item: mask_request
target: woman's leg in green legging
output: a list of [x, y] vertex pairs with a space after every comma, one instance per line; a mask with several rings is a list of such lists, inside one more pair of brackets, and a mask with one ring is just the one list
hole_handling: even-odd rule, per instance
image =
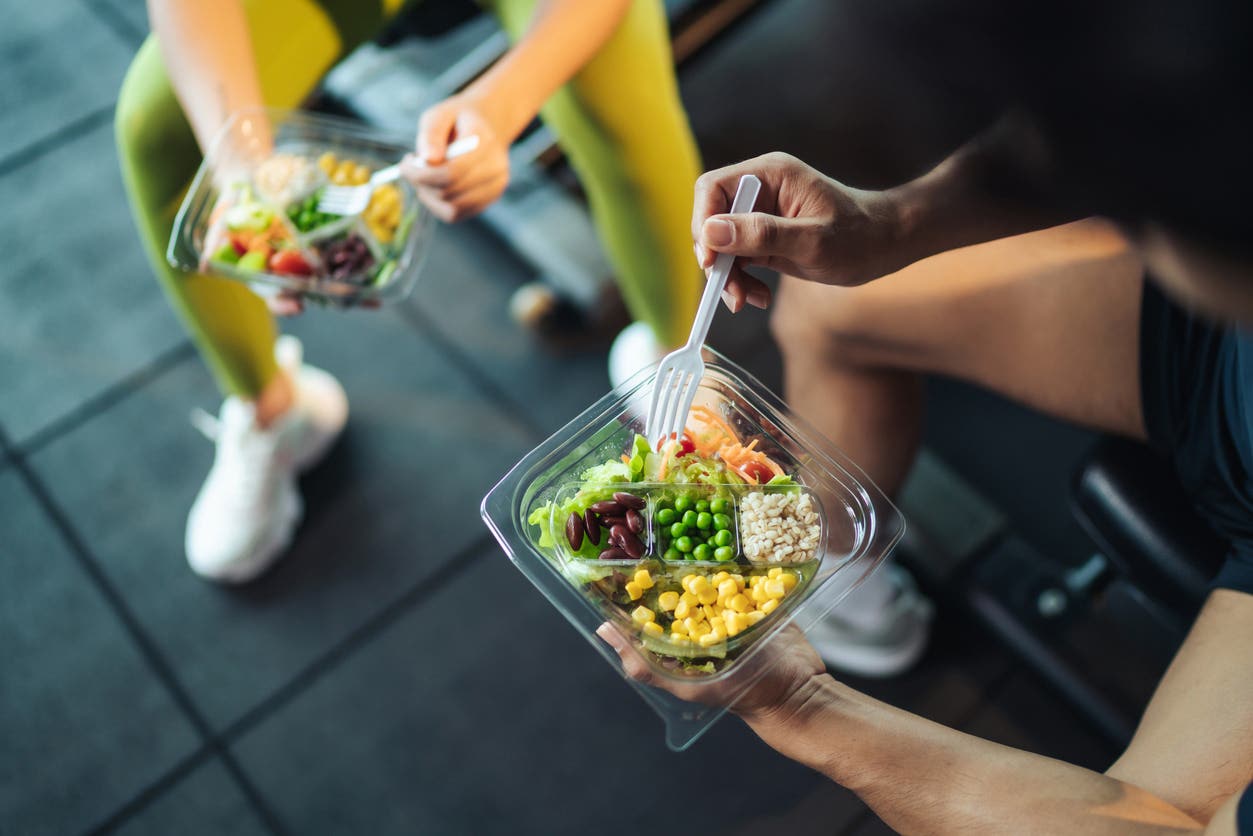
[[[119, 97], [116, 114], [116, 136], [123, 177], [145, 251], [161, 285], [223, 391], [250, 400], [256, 397], [278, 373], [273, 349], [277, 330], [263, 300], [236, 281], [184, 272], [168, 266], [164, 255], [176, 212], [202, 155], [167, 77], [155, 39], [151, 36], [142, 46], [128, 72]], [[377, 30], [385, 18], [381, 4], [364, 0], [327, 0], [319, 5], [311, 0], [251, 0], [246, 4], [261, 85], [267, 104], [280, 107], [297, 106], [340, 55]]]
[[[594, 59], [544, 105], [541, 115], [560, 140], [588, 196], [592, 215], [631, 314], [652, 326], [660, 343], [671, 348], [682, 343], [690, 329], [703, 279], [693, 256], [690, 223], [693, 189], [700, 167], [696, 145], [679, 97], [664, 9], [660, 0], [635, 0], [618, 29]], [[515, 39], [525, 32], [537, 0], [495, 0], [493, 5], [505, 29]]]

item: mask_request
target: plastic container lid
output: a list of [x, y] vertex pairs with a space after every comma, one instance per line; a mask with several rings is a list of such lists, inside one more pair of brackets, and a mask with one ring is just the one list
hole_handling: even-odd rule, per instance
[[[295, 110], [266, 109], [234, 113], [215, 139], [180, 208], [167, 249], [167, 261], [176, 268], [219, 275], [247, 283], [262, 296], [294, 291], [303, 298], [341, 307], [398, 301], [411, 293], [430, 243], [434, 219], [418, 202], [413, 188], [402, 178], [375, 191], [378, 204], [357, 217], [320, 216], [314, 211], [321, 188], [332, 183], [334, 169], [345, 164], [356, 180], [399, 161], [410, 149], [410, 142], [350, 120]], [[300, 256], [284, 273], [274, 264], [252, 270], [244, 260], [250, 235]], [[233, 262], [226, 250], [236, 248]]]
[[[690, 486], [668, 483], [586, 481], [585, 471], [628, 454], [647, 410], [655, 370], [649, 368], [603, 398], [523, 458], [483, 499], [480, 513], [512, 562], [621, 674], [620, 658], [594, 632], [608, 621], [643, 653], [655, 681], [672, 682], [699, 700], [705, 688], [713, 705], [686, 701], [661, 688], [626, 678], [665, 721], [667, 745], [677, 751], [687, 748], [726, 712], [729, 705], [772, 666], [768, 642], [788, 623], [807, 630], [879, 567], [905, 530], [902, 516], [884, 494], [849, 460], [747, 372], [706, 347], [706, 369], [695, 401], [722, 417], [746, 446], [753, 443], [792, 476], [800, 489], [745, 485], [695, 488], [733, 498], [736, 558], [732, 561], [667, 561], [664, 536], [657, 521], [658, 500], [670, 503]], [[797, 575], [788, 592], [766, 617], [709, 650], [690, 643], [687, 662], [676, 661], [671, 637], [646, 634], [630, 609], [644, 601], [656, 612], [659, 589], [679, 590], [686, 574], [708, 577], [721, 571], [744, 577], [766, 575], [775, 567]], [[808, 494], [820, 518], [820, 539], [811, 559], [797, 564], [769, 562], [760, 550], [752, 563], [744, 556], [743, 499], [752, 493]], [[646, 499], [644, 526], [639, 536], [645, 552], [637, 559], [600, 561], [586, 539], [575, 551], [562, 535], [565, 521], [550, 516], [580, 490], [588, 500], [624, 491]], [[643, 568], [653, 583], [635, 602], [623, 594], [624, 581]], [[527, 521], [548, 514], [554, 538], [541, 546], [543, 527]]]

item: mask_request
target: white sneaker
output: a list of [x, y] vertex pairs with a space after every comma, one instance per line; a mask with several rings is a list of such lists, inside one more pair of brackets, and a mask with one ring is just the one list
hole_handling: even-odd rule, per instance
[[345, 425], [349, 411], [343, 387], [327, 372], [301, 364], [301, 344], [293, 337], [281, 337], [276, 345], [276, 357], [295, 385], [296, 400], [289, 411], [265, 430], [256, 426], [254, 406], [233, 396], [225, 399], [218, 419], [203, 413], [193, 422], [216, 443], [215, 461], [189, 513], [185, 543], [188, 560], [194, 572], [210, 580], [239, 584], [259, 576], [281, 556], [291, 541], [304, 509], [296, 484], [296, 475], [320, 461]]
[[884, 568], [896, 589], [895, 594], [884, 606], [881, 619], [872, 625], [853, 624], [839, 617], [839, 607], [808, 631], [807, 636], [827, 665], [844, 673], [873, 678], [885, 678], [904, 673], [922, 657], [928, 642], [934, 606], [917, 588], [912, 576], [905, 569], [893, 564]]
[[644, 367], [657, 364], [668, 352], [658, 341], [651, 326], [643, 322], [635, 322], [621, 331], [614, 340], [610, 349], [608, 359], [610, 381], [613, 388], [617, 388]]

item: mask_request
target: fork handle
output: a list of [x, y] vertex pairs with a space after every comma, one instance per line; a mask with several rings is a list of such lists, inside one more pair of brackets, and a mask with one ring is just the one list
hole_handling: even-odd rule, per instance
[[[468, 153], [474, 150], [478, 147], [480, 140], [478, 135], [470, 135], [454, 141], [448, 146], [445, 155], [445, 160], [450, 160]], [[370, 179], [371, 186], [377, 186], [396, 181], [401, 175], [401, 167], [400, 162], [374, 172]], [[415, 158], [417, 165], [424, 168], [427, 164], [419, 158]]]
[[[704, 342], [708, 334], [721, 295], [729, 278], [735, 255], [728, 253], [719, 253], [708, 275], [707, 281], [693, 324], [687, 345], [688, 348], [699, 348]], [[729, 214], [749, 213], [752, 209], [760, 191], [761, 181], [755, 175], [748, 174], [741, 176]]]

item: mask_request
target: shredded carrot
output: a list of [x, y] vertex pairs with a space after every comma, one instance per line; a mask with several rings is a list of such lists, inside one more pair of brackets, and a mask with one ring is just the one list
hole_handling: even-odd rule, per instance
[[751, 484], [758, 484], [759, 480], [745, 472], [746, 464], [757, 462], [765, 466], [776, 476], [784, 475], [783, 469], [770, 458], [756, 449], [760, 439], [753, 439], [747, 446], [743, 445], [733, 429], [709, 407], [700, 405], [692, 407], [691, 414], [706, 430], [702, 433], [692, 432], [692, 440], [701, 455], [719, 458], [731, 469]]
[[631, 457], [626, 454], [622, 454], [621, 458], [624, 463], [630, 464], [630, 458]]

